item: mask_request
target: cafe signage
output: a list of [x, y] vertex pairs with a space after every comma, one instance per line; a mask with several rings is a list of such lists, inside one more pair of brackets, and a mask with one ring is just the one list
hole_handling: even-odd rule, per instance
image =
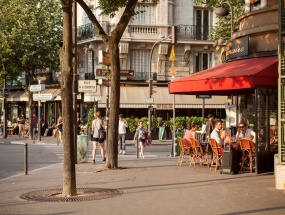
[[234, 59], [232, 58], [237, 58], [239, 57], [248, 55], [249, 45], [249, 38], [247, 37], [242, 37], [244, 38], [239, 38], [231, 41], [227, 44], [226, 57], [227, 60]]

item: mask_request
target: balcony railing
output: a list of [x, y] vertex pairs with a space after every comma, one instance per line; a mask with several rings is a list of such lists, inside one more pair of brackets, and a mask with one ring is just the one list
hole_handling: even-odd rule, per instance
[[209, 40], [209, 36], [210, 32], [213, 28], [212, 26], [208, 26], [188, 25], [178, 25], [177, 28], [177, 39], [180, 40]]
[[[87, 23], [89, 24], [82, 25], [77, 27], [77, 40], [79, 41], [92, 38], [99, 34], [98, 33], [94, 27], [92, 23]], [[106, 33], [108, 35], [110, 31], [110, 27], [109, 22], [103, 21], [101, 22], [99, 22]]]

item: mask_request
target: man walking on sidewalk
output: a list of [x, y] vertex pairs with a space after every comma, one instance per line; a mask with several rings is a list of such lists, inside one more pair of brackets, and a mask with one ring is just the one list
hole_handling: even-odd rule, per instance
[[119, 154], [123, 154], [124, 155], [126, 154], [125, 147], [125, 139], [126, 129], [128, 126], [127, 122], [124, 118], [123, 114], [120, 114], [119, 117], [119, 126], [118, 130], [119, 128], [118, 134], [119, 132], [119, 141], [120, 149]]

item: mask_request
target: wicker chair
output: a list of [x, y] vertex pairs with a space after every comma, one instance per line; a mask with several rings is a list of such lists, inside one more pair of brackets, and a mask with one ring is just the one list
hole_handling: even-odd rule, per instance
[[249, 169], [251, 174], [252, 172], [252, 171], [255, 167], [256, 149], [254, 143], [249, 139], [241, 138], [243, 139], [239, 139], [240, 146], [242, 151], [242, 160], [241, 165], [240, 172], [243, 170], [245, 162], [249, 162]]
[[184, 159], [185, 155], [189, 155], [189, 163], [191, 159], [191, 148], [182, 137], [177, 137], [180, 148], [180, 155], [178, 159], [177, 166], [179, 165], [181, 168], [181, 166], [184, 161]]
[[[203, 166], [205, 163], [205, 157], [208, 164], [208, 161], [207, 156], [205, 156], [201, 145], [198, 140], [194, 138], [190, 138], [192, 147], [193, 155], [192, 154], [193, 158], [193, 162], [195, 168], [196, 164], [196, 160], [199, 158], [200, 162], [200, 166], [201, 165]], [[190, 165], [191, 167], [191, 162]]]
[[211, 146], [213, 154], [213, 156], [210, 169], [211, 171], [213, 166], [214, 168], [215, 166], [215, 171], [217, 171], [217, 170], [221, 164], [222, 162], [222, 150], [221, 146], [218, 145], [215, 139], [211, 138], [209, 138], [209, 143]]

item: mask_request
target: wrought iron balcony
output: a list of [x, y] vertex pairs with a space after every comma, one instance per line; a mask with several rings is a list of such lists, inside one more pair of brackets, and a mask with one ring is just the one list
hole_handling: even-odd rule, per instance
[[[89, 24], [82, 25], [77, 27], [77, 40], [79, 41], [92, 38], [99, 34], [98, 33], [94, 27], [92, 23], [87, 23]], [[103, 28], [107, 35], [110, 31], [110, 27], [109, 22], [103, 21], [101, 22], [99, 22]]]
[[177, 36], [178, 40], [183, 40], [181, 41], [190, 40], [209, 40], [209, 37], [210, 31], [215, 27], [203, 25], [205, 26], [197, 25], [178, 25], [177, 28]]

